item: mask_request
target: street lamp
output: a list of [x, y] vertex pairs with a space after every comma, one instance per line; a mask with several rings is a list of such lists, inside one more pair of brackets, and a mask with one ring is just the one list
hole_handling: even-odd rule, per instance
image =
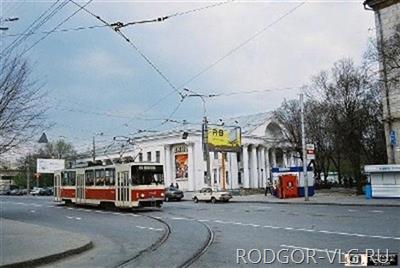
[[217, 97], [215, 96], [217, 95], [210, 95], [200, 94], [190, 90], [186, 88], [182, 89], [190, 94], [185, 95], [185, 97], [197, 97], [201, 99], [203, 106], [203, 130], [202, 128], [203, 134], [203, 140], [204, 156], [206, 161], [207, 175], [206, 174], [207, 185], [211, 186], [211, 168], [208, 143], [207, 137], [208, 135], [208, 121], [206, 113], [206, 105], [205, 98]]

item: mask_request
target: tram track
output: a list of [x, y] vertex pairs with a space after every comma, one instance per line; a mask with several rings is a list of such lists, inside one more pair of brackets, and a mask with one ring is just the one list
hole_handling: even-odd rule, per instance
[[207, 224], [202, 222], [198, 222], [204, 225], [207, 228], [208, 232], [208, 238], [201, 249], [196, 252], [192, 257], [182, 264], [177, 267], [179, 268], [185, 268], [189, 267], [201, 257], [208, 249], [212, 244], [214, 241], [214, 233], [210, 226]]
[[[137, 266], [137, 262], [142, 258], [152, 259], [153, 254], [157, 254], [157, 250], [164, 250], [164, 254], [165, 252], [165, 248], [168, 248], [168, 241], [172, 244], [175, 242], [169, 240], [174, 232], [170, 230], [173, 229], [167, 221], [168, 217], [160, 217], [149, 215], [140, 214], [141, 216], [149, 218], [157, 221], [161, 223], [165, 226], [165, 231], [162, 237], [150, 246], [142, 250], [131, 257], [114, 266], [116, 268]], [[214, 233], [212, 229], [208, 224], [191, 219], [187, 218], [187, 221], [202, 225], [207, 232], [207, 238], [203, 242], [200, 248], [197, 249], [189, 258], [185, 260], [180, 264], [175, 264], [171, 267], [184, 268], [189, 267], [199, 259], [209, 248], [212, 244], [214, 240]], [[159, 255], [156, 256], [158, 257], [153, 260], [157, 260], [158, 264], [163, 263], [160, 259]], [[174, 214], [170, 214], [164, 212], [163, 215], [168, 214], [171, 216], [175, 216]], [[164, 245], [164, 249], [159, 249]]]
[[168, 223], [158, 218], [151, 216], [145, 215], [141, 215], [143, 216], [157, 221], [164, 225], [164, 232], [162, 236], [150, 246], [138, 252], [133, 256], [117, 264], [114, 268], [126, 267], [132, 262], [141, 256], [145, 254], [148, 254], [155, 251], [165, 243], [168, 239], [171, 233], [171, 229]]

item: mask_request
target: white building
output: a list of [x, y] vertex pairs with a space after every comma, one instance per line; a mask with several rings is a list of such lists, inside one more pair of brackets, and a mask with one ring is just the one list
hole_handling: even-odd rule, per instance
[[[284, 137], [282, 128], [273, 118], [272, 113], [261, 113], [248, 116], [230, 118], [224, 121], [225, 125], [239, 125], [242, 130], [242, 145], [241, 152], [227, 153], [225, 164], [226, 178], [226, 185], [227, 189], [248, 188], [263, 188], [270, 173], [271, 167], [282, 167], [297, 166], [300, 160], [295, 153], [286, 150], [287, 146]], [[205, 185], [206, 163], [203, 158], [202, 135], [199, 125], [199, 129], [193, 129], [184, 128], [176, 130], [161, 132], [136, 138], [134, 145], [126, 148], [113, 148], [111, 153], [110, 148], [96, 149], [100, 155], [96, 156], [96, 160], [100, 160], [104, 163], [114, 162], [119, 159], [126, 160], [158, 162], [164, 165], [165, 185], [178, 183], [181, 189], [191, 191], [199, 190]], [[210, 152], [211, 166], [211, 179], [213, 185], [220, 185], [222, 176], [222, 160], [221, 153]], [[188, 133], [187, 139], [182, 138], [184, 131]], [[89, 157], [80, 161], [90, 161]]]

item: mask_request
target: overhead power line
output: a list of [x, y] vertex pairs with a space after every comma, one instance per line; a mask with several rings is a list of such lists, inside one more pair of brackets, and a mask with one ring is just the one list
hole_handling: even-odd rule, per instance
[[16, 34], [3, 34], [2, 37], [10, 37], [23, 36], [27, 36], [41, 34], [53, 33], [62, 32], [79, 31], [89, 29], [94, 29], [108, 27], [105, 25], [94, 25], [90, 26], [82, 26], [73, 28], [59, 29], [52, 32], [50, 31], [45, 31], [30, 33], [26, 34], [22, 33]]
[[21, 54], [22, 55], [26, 53], [46, 38], [55, 31], [62, 25], [78, 13], [93, 1], [94, 0], [89, 0], [82, 6], [66, 18], [55, 26], [51, 31], [46, 34], [32, 45], [28, 48], [24, 50]]
[[[110, 24], [116, 29], [120, 29], [129, 26], [140, 24], [154, 23], [161, 22], [174, 17], [182, 16], [201, 11], [207, 9], [219, 6], [235, 1], [236, 0], [231, 0], [229, 1], [221, 2], [203, 7], [174, 13], [175, 14], [167, 15], [151, 19], [140, 20], [123, 23], [124, 22], [118, 22]], [[78, 31], [90, 29], [95, 29], [99, 28], [110, 27], [107, 25], [94, 25], [90, 26], [81, 26], [72, 28], [60, 29], [53, 32], [65, 32]], [[3, 34], [2, 37], [31, 36], [29, 35], [46, 34], [50, 31], [41, 31], [39, 32], [22, 33], [12, 34]]]
[[102, 22], [104, 25], [108, 26], [112, 29], [127, 42], [130, 46], [134, 48], [139, 55], [159, 74], [168, 85], [177, 93], [182, 97], [182, 94], [170, 80], [149, 58], [131, 41], [128, 37], [117, 28], [89, 10], [79, 4], [73, 0], [68, 0], [70, 1], [98, 20]]
[[47, 22], [52, 17], [58, 12], [68, 3], [67, 1], [57, 4], [61, 0], [57, 0], [48, 8], [43, 12], [25, 29], [23, 33], [24, 35], [17, 38], [10, 43], [7, 47], [2, 50], [1, 54], [4, 55], [8, 53], [10, 53], [30, 36], [30, 34], [37, 30]]
[[225, 54], [209, 65], [203, 69], [195, 75], [182, 84], [184, 85], [180, 86], [182, 87], [193, 81], [211, 69], [216, 65], [225, 59], [233, 54], [240, 49], [245, 46], [251, 41], [256, 38], [267, 30], [269, 29], [291, 14], [306, 3], [305, 1], [298, 5], [283, 14], [275, 20], [267, 25], [263, 28], [255, 33], [245, 40], [230, 50]]

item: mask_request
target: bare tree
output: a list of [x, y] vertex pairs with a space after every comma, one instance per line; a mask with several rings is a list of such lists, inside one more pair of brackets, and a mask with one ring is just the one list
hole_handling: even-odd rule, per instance
[[285, 100], [281, 105], [274, 113], [274, 115], [278, 122], [284, 127], [285, 131], [283, 131], [285, 138], [291, 146], [291, 150], [298, 152], [302, 158], [302, 150], [301, 127], [301, 122], [300, 105], [298, 100]]
[[0, 155], [1, 155], [16, 148], [31, 139], [44, 127], [44, 115], [45, 109], [42, 102], [43, 94], [40, 87], [36, 83], [30, 79], [30, 71], [26, 61], [18, 57], [2, 59], [0, 78]]
[[68, 143], [61, 139], [54, 142], [48, 143], [45, 145], [43, 149], [39, 150], [39, 155], [43, 157], [55, 158], [60, 159], [68, 159], [73, 160], [76, 156], [77, 154], [71, 143]]

